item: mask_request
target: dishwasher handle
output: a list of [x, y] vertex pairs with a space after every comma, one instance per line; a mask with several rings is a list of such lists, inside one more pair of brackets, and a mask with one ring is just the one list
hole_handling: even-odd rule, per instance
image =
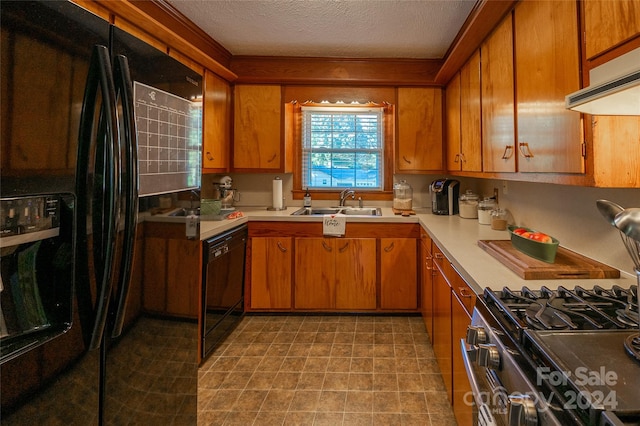
[[209, 260], [213, 260], [228, 253], [229, 251], [229, 247], [227, 243], [219, 245], [211, 246], [209, 250]]

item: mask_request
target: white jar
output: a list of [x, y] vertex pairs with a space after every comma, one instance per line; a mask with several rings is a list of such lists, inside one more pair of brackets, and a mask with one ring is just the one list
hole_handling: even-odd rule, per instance
[[494, 199], [486, 198], [478, 203], [478, 220], [480, 224], [489, 225], [491, 224], [491, 212], [497, 207]]
[[474, 219], [478, 217], [478, 203], [479, 195], [475, 194], [470, 190], [466, 190], [465, 194], [460, 195], [459, 200], [459, 216], [462, 218]]

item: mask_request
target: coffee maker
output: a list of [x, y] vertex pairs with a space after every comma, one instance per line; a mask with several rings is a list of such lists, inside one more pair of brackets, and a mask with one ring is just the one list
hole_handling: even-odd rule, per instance
[[459, 191], [459, 181], [452, 179], [442, 178], [434, 180], [430, 185], [429, 188], [431, 196], [432, 213], [438, 215], [453, 215], [458, 214], [459, 204], [458, 205]]

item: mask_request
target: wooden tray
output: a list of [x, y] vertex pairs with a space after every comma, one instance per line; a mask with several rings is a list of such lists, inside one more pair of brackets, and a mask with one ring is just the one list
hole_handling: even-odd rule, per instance
[[554, 264], [544, 262], [529, 256], [513, 247], [510, 240], [479, 240], [478, 245], [522, 278], [526, 280], [549, 279], [589, 279], [620, 278], [620, 271], [567, 249], [559, 246]]

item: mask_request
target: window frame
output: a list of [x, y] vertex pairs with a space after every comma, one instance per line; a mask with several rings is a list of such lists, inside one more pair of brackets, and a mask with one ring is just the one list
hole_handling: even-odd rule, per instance
[[[392, 196], [393, 163], [394, 165], [393, 150], [395, 143], [395, 106], [389, 103], [377, 103], [371, 102], [363, 104], [333, 103], [319, 103], [308, 101], [301, 104], [295, 101], [286, 104], [286, 126], [289, 134], [292, 139], [295, 159], [294, 168], [293, 199], [302, 199], [306, 189], [302, 185], [302, 162], [303, 150], [302, 107], [323, 107], [332, 109], [341, 108], [349, 109], [366, 107], [371, 108], [383, 108], [382, 113], [384, 138], [382, 172], [382, 190], [371, 190], [363, 188], [354, 188], [356, 195], [368, 200], [390, 200]], [[317, 189], [310, 188], [309, 191], [314, 199], [325, 200], [337, 199], [344, 188], [337, 188]]]

